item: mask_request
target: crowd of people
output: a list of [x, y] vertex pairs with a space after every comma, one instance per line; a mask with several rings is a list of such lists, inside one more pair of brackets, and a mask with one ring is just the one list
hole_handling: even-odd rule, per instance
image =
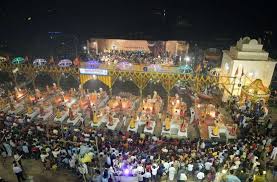
[[115, 64], [122, 61], [127, 61], [131, 63], [142, 64], [166, 64], [173, 65], [173, 59], [172, 57], [164, 56], [159, 56], [153, 57], [155, 56], [151, 53], [144, 52], [140, 51], [114, 51], [110, 52], [103, 52], [98, 55], [100, 61], [106, 63], [115, 63]]
[[[247, 101], [239, 108], [237, 102], [234, 98], [230, 103], [230, 111], [234, 119], [241, 127], [241, 132], [237, 140], [229, 141], [228, 143], [217, 141], [212, 141], [180, 139], [152, 136], [141, 134], [118, 131], [112, 131], [105, 129], [96, 130], [89, 128], [77, 128], [69, 127], [63, 130], [57, 127], [47, 125], [34, 121], [30, 121], [26, 116], [19, 116], [12, 114], [1, 113], [1, 143], [0, 147], [3, 160], [7, 157], [13, 157], [13, 171], [20, 182], [25, 179], [23, 166], [21, 160], [30, 159], [41, 160], [45, 170], [56, 170], [60, 168], [65, 168], [73, 172], [81, 179], [88, 181], [104, 182], [107, 181], [117, 181], [119, 177], [127, 176], [136, 178], [140, 181], [161, 181], [161, 179], [184, 181], [190, 180], [201, 181], [214, 181], [218, 180], [235, 181], [245, 181], [255, 174], [256, 178], [263, 178], [268, 165], [272, 167], [276, 179], [276, 167], [272, 164], [276, 157], [277, 151], [277, 147], [275, 139], [272, 134], [272, 118], [269, 117], [268, 121], [264, 124], [259, 124], [258, 120], [264, 116], [264, 112], [263, 105], [259, 103], [252, 105]], [[246, 125], [244, 117], [250, 118]]]

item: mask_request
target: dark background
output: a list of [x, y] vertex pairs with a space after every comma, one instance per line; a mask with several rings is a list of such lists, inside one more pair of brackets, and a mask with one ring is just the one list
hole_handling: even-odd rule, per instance
[[231, 42], [235, 42], [241, 37], [248, 35], [254, 38], [262, 37], [265, 31], [269, 30], [273, 32], [271, 43], [272, 47], [271, 51], [274, 51], [276, 46], [276, 24], [274, 21], [274, 1], [262, 0], [264, 1], [239, 1], [235, 0], [231, 1], [221, 0], [188, 0], [176, 1], [172, 0], [164, 1], [138, 1], [134, 0], [124, 1], [120, 0], [114, 1], [104, 1], [96, 0], [85, 1], [81, 0], [77, 1], [51, 0], [46, 1], [14, 0], [1, 1], [0, 10], [0, 37], [1, 45], [0, 50], [23, 55], [29, 54], [34, 55], [48, 55], [47, 51], [51, 45], [49, 42], [49, 32], [61, 32], [69, 36], [77, 36], [80, 44], [91, 37], [106, 38], [149, 39], [158, 40], [168, 40], [172, 39], [194, 41], [206, 41], [225, 40]]

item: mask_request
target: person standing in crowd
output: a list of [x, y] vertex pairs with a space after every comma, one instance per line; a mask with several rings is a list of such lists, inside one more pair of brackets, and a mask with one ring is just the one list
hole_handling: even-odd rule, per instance
[[29, 158], [30, 156], [29, 148], [27, 143], [25, 141], [22, 147], [22, 151], [23, 151], [26, 158]]
[[169, 176], [168, 177], [169, 181], [173, 181], [176, 173], [176, 169], [175, 169], [173, 164], [172, 163], [171, 168], [170, 166], [168, 170]]
[[21, 167], [14, 161], [13, 164], [13, 171], [17, 178], [18, 182], [20, 182], [26, 180], [23, 175], [23, 171]]
[[160, 167], [155, 164], [154, 163], [151, 167], [152, 175], [152, 181], [157, 182], [157, 172], [159, 168]]
[[274, 146], [274, 147], [271, 154], [270, 158], [273, 160], [275, 160], [277, 153], [277, 146]]
[[[201, 181], [204, 179], [212, 182], [217, 174], [224, 170], [226, 175], [228, 175], [228, 169], [232, 169], [236, 172], [242, 168], [247, 173], [265, 166], [268, 158], [276, 159], [276, 152], [275, 139], [270, 136], [266, 136], [266, 128], [256, 128], [255, 123], [253, 124], [251, 115], [256, 115], [258, 120], [260, 114], [255, 112], [260, 112], [261, 109], [248, 108], [242, 109], [235, 104], [230, 106], [234, 120], [238, 123], [242, 117], [239, 115], [244, 115], [250, 118], [249, 125], [245, 126], [245, 132], [241, 132], [241, 136], [231, 142], [225, 143], [211, 141], [184, 139], [174, 139], [161, 136], [149, 135], [117, 131], [113, 132], [105, 128], [97, 129], [77, 129], [70, 126], [66, 132], [66, 141], [60, 140], [62, 131], [58, 128], [41, 124], [31, 123], [16, 123], [16, 117], [23, 117], [20, 115], [11, 115], [5, 118], [6, 122], [9, 117], [9, 121], [4, 123], [5, 129], [0, 131], [4, 141], [1, 150], [8, 154], [16, 156], [23, 155], [23, 159], [29, 155], [36, 159], [40, 158], [46, 169], [51, 169], [51, 166], [69, 169], [80, 177], [83, 173], [85, 177], [90, 177], [89, 173], [93, 174], [94, 168], [99, 171], [96, 181], [109, 180], [112, 174], [119, 175], [124, 174], [123, 168], [130, 171], [129, 177], [137, 175], [139, 181], [142, 181], [144, 176], [146, 181], [150, 181], [152, 175], [152, 181], [161, 181], [160, 176], [168, 176], [168, 181], [174, 181], [176, 172], [176, 180], [184, 181], [192, 177], [197, 180]], [[86, 164], [91, 167], [90, 173], [85, 166]], [[104, 172], [108, 170], [108, 175]], [[17, 164], [20, 168], [22, 170], [21, 166]]]
[[202, 171], [198, 171], [200, 172], [196, 173], [196, 177], [198, 181], [202, 182], [204, 180], [205, 176], [205, 175]]
[[16, 152], [14, 155], [14, 161], [18, 164], [19, 164], [21, 168], [23, 168], [21, 160], [22, 156], [23, 155], [19, 156], [20, 155]]
[[7, 153], [7, 156], [10, 156], [8, 157], [12, 156], [12, 149], [10, 145], [6, 140], [3, 144], [3, 146], [4, 146]]
[[150, 182], [151, 178], [151, 174], [150, 170], [146, 170], [146, 171], [143, 176], [144, 180], [144, 182]]
[[180, 182], [184, 182], [188, 180], [186, 173], [186, 171], [184, 165], [181, 165], [181, 167], [179, 171], [178, 170], [177, 181]]
[[270, 133], [271, 133], [273, 125], [272, 121], [272, 117], [270, 116], [269, 116], [266, 127], [267, 127], [266, 132], [267, 137]]

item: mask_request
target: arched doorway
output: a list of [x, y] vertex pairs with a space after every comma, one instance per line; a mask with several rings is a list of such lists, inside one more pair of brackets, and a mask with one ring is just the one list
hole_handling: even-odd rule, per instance
[[137, 86], [134, 82], [130, 80], [126, 80], [122, 79], [123, 80], [116, 80], [112, 87], [112, 91], [113, 95], [117, 95], [121, 92], [128, 92], [134, 95], [139, 96], [140, 94], [139, 88]]
[[73, 88], [77, 89], [79, 86], [79, 81], [75, 79], [75, 77], [69, 74], [63, 74], [60, 79], [60, 85], [63, 90], [68, 90], [72, 88]]
[[36, 76], [35, 81], [35, 83], [36, 87], [43, 90], [44, 88], [45, 90], [47, 85], [49, 86], [54, 84], [52, 83], [55, 83], [51, 76], [49, 74], [45, 73], [40, 73]]
[[89, 80], [83, 84], [83, 89], [87, 90], [88, 88], [89, 92], [99, 91], [100, 87], [101, 88], [108, 93], [109, 93], [109, 89], [107, 85], [106, 85], [102, 82], [96, 79], [97, 80], [92, 80], [94, 79], [90, 80]]

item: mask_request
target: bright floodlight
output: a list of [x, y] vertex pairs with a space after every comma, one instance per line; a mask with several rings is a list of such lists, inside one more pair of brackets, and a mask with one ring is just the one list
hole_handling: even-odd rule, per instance
[[189, 62], [190, 61], [190, 57], [188, 56], [186, 56], [185, 59], [186, 62]]
[[87, 47], [85, 46], [82, 48], [85, 50], [87, 50]]
[[25, 59], [22, 57], [17, 57], [12, 60], [12, 64], [20, 64], [24, 63]]
[[96, 60], [89, 59], [89, 61], [85, 63], [87, 67], [94, 68], [98, 68], [100, 66], [100, 62]]
[[72, 61], [68, 59], [62, 59], [64, 60], [60, 60], [58, 64], [59, 67], [68, 67], [72, 65]]
[[45, 59], [37, 58], [39, 59], [35, 59], [33, 62], [33, 65], [36, 66], [43, 66], [47, 64], [47, 61]]
[[119, 62], [117, 65], [117, 68], [121, 70], [127, 70], [132, 68], [130, 67], [134, 66], [130, 63], [126, 61], [121, 61], [123, 62]]
[[129, 169], [125, 169], [124, 172], [124, 173], [127, 177], [129, 174]]

